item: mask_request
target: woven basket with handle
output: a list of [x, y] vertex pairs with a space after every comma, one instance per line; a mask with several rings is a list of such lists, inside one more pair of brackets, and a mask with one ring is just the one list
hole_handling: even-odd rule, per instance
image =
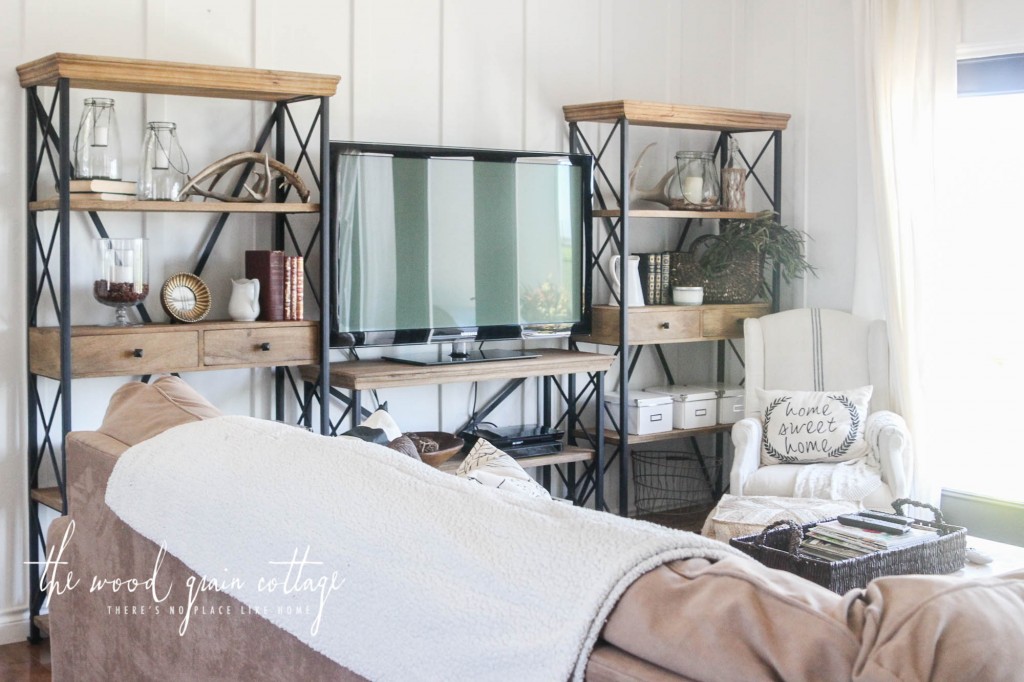
[[705, 235], [695, 239], [689, 250], [673, 254], [671, 282], [672, 286], [702, 286], [704, 290], [704, 302], [712, 304], [730, 304], [747, 303], [757, 300], [762, 292], [764, 256], [753, 250], [740, 255], [718, 271], [707, 275], [700, 266], [700, 253], [719, 237], [715, 235]]

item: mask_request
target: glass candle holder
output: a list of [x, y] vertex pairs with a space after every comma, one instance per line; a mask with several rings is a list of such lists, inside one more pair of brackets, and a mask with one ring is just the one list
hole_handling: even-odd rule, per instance
[[718, 170], [711, 152], [680, 151], [676, 155], [677, 174], [676, 179], [679, 195], [673, 202], [671, 208], [685, 210], [714, 210], [718, 208], [720, 190]]
[[137, 187], [137, 198], [141, 200], [165, 200], [178, 201], [180, 192], [188, 180], [187, 175], [189, 168], [187, 159], [178, 140], [175, 122], [149, 122], [142, 146], [140, 176]]
[[143, 301], [149, 292], [148, 251], [148, 240], [144, 238], [122, 239], [101, 238], [95, 240], [95, 279], [93, 289], [94, 298], [101, 303], [116, 308], [114, 326], [130, 326], [127, 312], [129, 308]]
[[121, 147], [120, 136], [114, 107], [115, 101], [109, 98], [89, 98], [84, 101], [84, 107], [78, 130], [74, 142], [74, 177], [81, 179], [121, 179]]

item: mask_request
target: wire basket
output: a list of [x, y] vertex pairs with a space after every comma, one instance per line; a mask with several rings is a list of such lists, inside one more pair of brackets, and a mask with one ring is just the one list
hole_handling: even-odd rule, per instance
[[670, 280], [672, 286], [702, 286], [704, 290], [704, 302], [710, 304], [736, 304], [753, 302], [759, 298], [763, 288], [764, 256], [753, 251], [741, 254], [721, 270], [712, 275], [705, 273], [701, 267], [699, 251], [719, 237], [715, 235], [705, 235], [694, 240], [690, 250], [673, 253], [671, 259], [671, 271]]
[[692, 515], [696, 512], [705, 512], [714, 502], [714, 493], [719, 474], [720, 463], [714, 458], [707, 459], [694, 452], [684, 451], [633, 451], [631, 455], [634, 486], [635, 509], [638, 516]]

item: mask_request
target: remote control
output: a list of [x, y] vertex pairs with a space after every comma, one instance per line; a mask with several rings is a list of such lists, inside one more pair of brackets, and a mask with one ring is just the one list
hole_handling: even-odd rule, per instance
[[857, 513], [859, 515], [871, 519], [885, 521], [902, 525], [909, 525], [915, 521], [913, 518], [899, 515], [893, 513], [889, 513], [872, 510], [864, 510]]
[[839, 523], [848, 526], [877, 531], [898, 535], [904, 534], [909, 531], [909, 526], [866, 518], [857, 514], [845, 514], [838, 516]]
[[971, 563], [978, 565], [983, 565], [991, 563], [993, 561], [993, 557], [983, 551], [973, 547], [968, 547], [966, 550], [966, 559]]

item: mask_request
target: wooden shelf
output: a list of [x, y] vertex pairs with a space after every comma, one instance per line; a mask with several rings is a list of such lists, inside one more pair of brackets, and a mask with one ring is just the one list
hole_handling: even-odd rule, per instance
[[48, 636], [50, 633], [49, 614], [42, 614], [40, 615], [33, 616], [32, 621], [41, 632]]
[[[515, 460], [524, 468], [531, 468], [577, 462], [590, 462], [594, 457], [593, 450], [572, 446], [565, 446], [562, 452], [551, 454], [517, 458]], [[455, 473], [465, 457], [457, 456], [442, 464], [438, 469], [450, 473]]]
[[[634, 209], [627, 212], [629, 218], [655, 218], [688, 219], [753, 219], [757, 217], [757, 213], [731, 211], [696, 211], [661, 209], [649, 210], [645, 209], [639, 210]], [[594, 210], [592, 215], [596, 218], [617, 218], [622, 215], [622, 211], [617, 209]]]
[[37, 502], [46, 506], [59, 512], [63, 512], [62, 504], [63, 503], [59, 487], [48, 487], [46, 488], [36, 488], [31, 490], [30, 497]]
[[334, 96], [340, 76], [248, 68], [200, 65], [196, 64], [61, 53], [56, 53], [17, 67], [21, 87], [55, 86], [60, 78], [68, 78], [70, 87], [131, 92], [270, 101], [282, 101]]
[[665, 127], [730, 132], [779, 131], [786, 129], [791, 115], [786, 114], [721, 108], [670, 104], [631, 100], [617, 100], [602, 102], [564, 106], [563, 111], [566, 122], [590, 122], [613, 123], [623, 118], [632, 125]]
[[[360, 390], [523, 378], [537, 376], [559, 375], [586, 372], [604, 372], [611, 366], [614, 356], [601, 354], [544, 348], [529, 350], [538, 353], [539, 357], [533, 358], [447, 365], [419, 366], [384, 360], [347, 361], [331, 363], [331, 386], [351, 390]], [[320, 375], [318, 366], [311, 365], [300, 368], [303, 380], [313, 382]]]
[[[86, 196], [71, 195], [70, 208], [74, 211], [133, 212], [177, 212], [202, 213], [320, 213], [320, 203], [259, 203], [203, 201], [142, 201], [138, 200], [118, 201], [101, 200]], [[29, 210], [34, 211], [59, 210], [59, 200], [56, 196], [29, 203]]]
[[[696, 436], [705, 435], [729, 431], [732, 429], [733, 424], [720, 424], [712, 426], [686, 430], [676, 429], [661, 433], [642, 435], [635, 435], [631, 434], [627, 435], [628, 444], [633, 445], [674, 440]], [[615, 430], [605, 429], [605, 441], [609, 444], [620, 444], [621, 440]]]

